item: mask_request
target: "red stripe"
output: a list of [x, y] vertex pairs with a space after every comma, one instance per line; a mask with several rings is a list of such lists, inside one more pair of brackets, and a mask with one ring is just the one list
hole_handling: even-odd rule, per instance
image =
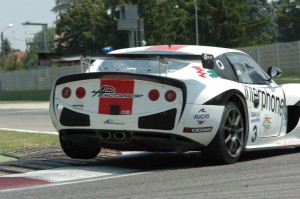
[[[129, 98], [107, 97], [103, 96], [99, 98], [99, 108], [98, 112], [101, 114], [111, 114], [111, 107], [114, 106], [118, 106], [119, 108], [119, 114], [124, 115], [131, 115], [132, 111], [133, 98]], [[134, 81], [129, 79], [101, 79], [100, 82], [100, 88], [104, 87], [105, 86], [109, 86], [110, 88], [114, 88], [114, 93], [111, 94], [133, 94], [134, 92]]]
[[153, 46], [146, 49], [147, 50], [169, 50], [176, 51], [184, 47], [186, 47], [186, 45], [161, 45], [159, 46]]
[[34, 179], [27, 178], [23, 177], [0, 177], [0, 189], [16, 188], [19, 187], [31, 186], [36, 185], [49, 184], [50, 182], [44, 180]]

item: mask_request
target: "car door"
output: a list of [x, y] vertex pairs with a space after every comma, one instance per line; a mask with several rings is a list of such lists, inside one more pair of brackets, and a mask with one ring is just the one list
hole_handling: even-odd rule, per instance
[[282, 129], [283, 115], [283, 111], [285, 100], [283, 90], [274, 83], [269, 81], [269, 78], [266, 74], [256, 62], [249, 56], [243, 53], [227, 53], [226, 56], [233, 67], [235, 71], [239, 81], [243, 86], [245, 90], [245, 96], [247, 101], [249, 118], [249, 129], [251, 138], [251, 142], [254, 143], [257, 138], [272, 137], [277, 136], [281, 133]]

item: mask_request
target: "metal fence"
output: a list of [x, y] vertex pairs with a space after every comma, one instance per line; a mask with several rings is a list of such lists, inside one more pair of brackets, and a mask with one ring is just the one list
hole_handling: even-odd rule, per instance
[[251, 47], [240, 48], [240, 51], [241, 50], [247, 53], [255, 59], [258, 63], [261, 66], [266, 70], [267, 68], [271, 66], [275, 66], [280, 68], [285, 71], [296, 73], [300, 74], [300, 40], [295, 42], [281, 43], [277, 43], [268, 45]]
[[41, 90], [50, 89], [52, 86], [54, 82], [58, 77], [71, 74], [80, 73], [81, 71], [81, 66], [79, 65], [80, 66], [75, 66], [61, 67], [55, 68], [47, 67], [42, 69], [30, 70], [25, 70], [9, 72], [0, 74], [0, 91], [11, 91], [34, 90]]
[[[0, 91], [11, 91], [34, 90], [39, 90], [50, 89], [55, 81], [58, 77], [71, 74], [80, 73], [82, 69], [80, 65], [78, 66], [71, 66], [54, 68], [48, 67], [41, 69], [21, 71], [16, 71], [4, 73], [0, 74]], [[280, 68], [285, 72], [287, 71], [289, 72], [296, 73], [300, 75], [300, 40], [295, 42], [283, 43], [277, 43], [269, 45], [251, 47], [239, 48], [241, 50], [247, 53], [251, 56], [266, 70], [270, 66], [276, 66]]]

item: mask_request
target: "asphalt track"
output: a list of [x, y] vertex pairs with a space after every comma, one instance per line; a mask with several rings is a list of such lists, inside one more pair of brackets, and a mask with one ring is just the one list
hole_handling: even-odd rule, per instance
[[[147, 153], [125, 154], [114, 157], [87, 161], [81, 160], [81, 164], [70, 164], [56, 168], [16, 174], [5, 175], [0, 177], [0, 198], [10, 199], [15, 198], [109, 198], [300, 198], [300, 153], [294, 149], [285, 149], [260, 152], [245, 153], [238, 163], [231, 165], [212, 165], [202, 157], [200, 152], [194, 152], [181, 154], [169, 153]], [[26, 115], [40, 114], [38, 118], [43, 118], [39, 122], [46, 121], [48, 111], [26, 108]], [[28, 130], [40, 131], [38, 127], [34, 128], [29, 125]], [[22, 117], [20, 110], [13, 113]], [[0, 120], [5, 119], [1, 109]], [[42, 132], [52, 132], [51, 128], [46, 129]], [[25, 121], [23, 128], [28, 129]], [[49, 124], [41, 124], [42, 127]], [[13, 127], [9, 128], [18, 128], [23, 126]], [[10, 112], [5, 109], [6, 113]]]
[[56, 131], [51, 122], [50, 117], [48, 112], [49, 104], [48, 102], [37, 102], [35, 103], [24, 103], [0, 104], [0, 130], [17, 130], [33, 132], [43, 132], [52, 133], [56, 132]]

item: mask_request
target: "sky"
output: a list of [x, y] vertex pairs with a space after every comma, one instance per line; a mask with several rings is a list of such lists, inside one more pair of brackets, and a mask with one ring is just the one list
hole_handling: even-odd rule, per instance
[[[6, 38], [11, 42], [12, 48], [22, 50], [26, 50], [26, 38], [33, 38], [34, 34], [42, 30], [42, 26], [23, 25], [21, 24], [28, 21], [32, 23], [47, 23], [49, 27], [54, 27], [54, 23], [56, 18], [56, 14], [50, 10], [55, 6], [55, 0], [0, 0], [0, 31], [4, 33], [4, 38]], [[4, 30], [10, 24], [14, 24], [11, 28]]]

